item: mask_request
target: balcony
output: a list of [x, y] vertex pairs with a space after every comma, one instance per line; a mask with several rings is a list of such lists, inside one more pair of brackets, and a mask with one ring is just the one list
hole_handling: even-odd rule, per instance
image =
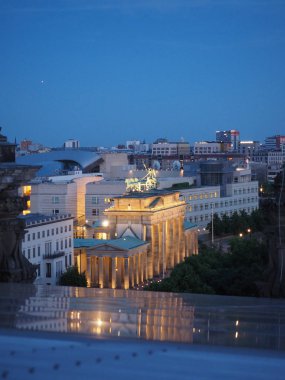
[[46, 254], [44, 254], [43, 257], [44, 260], [50, 260], [55, 259], [61, 257], [62, 257], [66, 254], [65, 253], [64, 251], [55, 251], [57, 252]]

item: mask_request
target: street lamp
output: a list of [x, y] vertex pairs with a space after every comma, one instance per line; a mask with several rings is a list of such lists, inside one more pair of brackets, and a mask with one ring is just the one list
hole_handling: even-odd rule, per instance
[[239, 233], [239, 237], [242, 238], [243, 237], [243, 233]]

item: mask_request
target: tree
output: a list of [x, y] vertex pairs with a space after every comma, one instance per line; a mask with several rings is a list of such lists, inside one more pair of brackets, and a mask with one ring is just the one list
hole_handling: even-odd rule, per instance
[[149, 286], [147, 290], [199, 293], [244, 296], [258, 296], [259, 292], [257, 283], [264, 281], [264, 275], [267, 265], [268, 257], [265, 246], [254, 239], [245, 239], [233, 238], [230, 244], [230, 253], [221, 253], [217, 249], [204, 246], [201, 247], [199, 255], [196, 255], [186, 258], [184, 262], [177, 265], [173, 270], [169, 278], [163, 280], [159, 283], [154, 283]]
[[67, 271], [62, 274], [59, 280], [59, 285], [68, 286], [87, 287], [87, 281], [85, 272], [83, 273], [79, 273], [77, 266], [72, 266], [67, 269]]

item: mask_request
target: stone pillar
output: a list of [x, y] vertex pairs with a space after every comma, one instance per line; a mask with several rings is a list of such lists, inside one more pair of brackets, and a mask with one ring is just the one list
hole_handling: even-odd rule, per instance
[[124, 288], [124, 284], [122, 283], [123, 271], [123, 258], [117, 257], [117, 261], [116, 276], [117, 282], [116, 287], [119, 288]]
[[180, 230], [179, 237], [179, 242], [180, 258], [180, 262], [183, 262], [185, 257], [185, 240], [184, 223], [184, 218], [185, 217], [181, 216], [179, 218], [179, 232]]
[[138, 256], [138, 269], [139, 283], [142, 283], [144, 280], [143, 263], [143, 255], [141, 252]]
[[140, 275], [139, 268], [139, 254], [136, 254], [136, 256], [134, 256], [134, 260], [135, 272], [135, 283], [137, 286], [140, 282], [140, 278], [139, 273]]
[[87, 265], [86, 276], [88, 284], [91, 285], [91, 257], [89, 256], [87, 256]]
[[132, 256], [130, 257], [129, 258], [129, 273], [130, 283], [130, 287], [134, 287], [134, 257]]
[[129, 258], [124, 258], [124, 289], [129, 289], [129, 284], [130, 286], [129, 281]]
[[155, 224], [153, 225], [152, 226], [152, 247], [153, 267], [153, 274], [158, 276], [160, 271], [159, 264], [160, 242], [160, 230], [159, 225]]
[[148, 247], [147, 250], [147, 278], [149, 279], [153, 278], [153, 258], [151, 248], [152, 247]]
[[177, 219], [174, 219], [173, 222], [173, 247], [174, 261], [174, 265], [178, 264], [179, 262], [179, 232]]
[[163, 222], [160, 222], [158, 226], [158, 242], [159, 240], [158, 249], [158, 253], [159, 269], [159, 273], [157, 273], [161, 275], [163, 270], [163, 264], [162, 266], [163, 258], [163, 247], [164, 243], [163, 228]]
[[168, 258], [168, 262], [167, 267], [169, 268], [173, 268], [174, 266], [174, 224], [173, 220], [169, 220], [167, 223], [167, 234], [166, 232], [167, 238], [167, 249], [168, 253], [167, 254]]
[[109, 259], [108, 257], [104, 257], [103, 260], [103, 285], [104, 283], [103, 288], [108, 288], [110, 287], [109, 278]]
[[93, 256], [92, 267], [92, 281], [95, 286], [97, 286], [99, 283], [99, 261], [98, 257]]
[[142, 256], [142, 266], [143, 276], [143, 280], [145, 281], [149, 278], [148, 275], [147, 258], [147, 252], [144, 252]]
[[111, 258], [111, 288], [114, 289], [117, 287], [117, 270], [116, 272], [117, 266], [117, 258]]
[[99, 287], [102, 288], [104, 287], [104, 278], [103, 257], [99, 257]]

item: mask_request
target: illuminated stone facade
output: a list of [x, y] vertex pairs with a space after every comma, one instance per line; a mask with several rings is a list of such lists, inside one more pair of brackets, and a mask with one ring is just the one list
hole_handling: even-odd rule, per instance
[[81, 271], [86, 270], [89, 284], [94, 286], [126, 289], [134, 287], [152, 278], [163, 276], [177, 264], [183, 261], [185, 257], [198, 253], [198, 244], [197, 229], [195, 225], [184, 222], [186, 203], [179, 199], [179, 192], [155, 190], [147, 193], [131, 193], [114, 199], [114, 205], [105, 211], [109, 224], [109, 230], [112, 240], [100, 240], [91, 239], [75, 243], [77, 257], [81, 266]]

